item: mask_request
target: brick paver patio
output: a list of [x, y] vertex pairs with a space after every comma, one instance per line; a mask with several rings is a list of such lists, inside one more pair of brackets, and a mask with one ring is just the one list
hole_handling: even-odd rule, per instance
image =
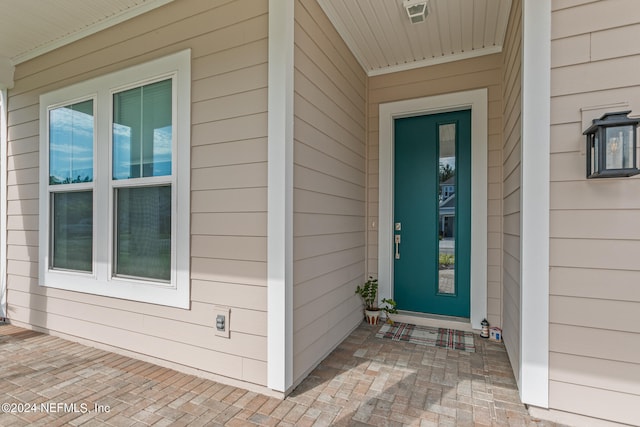
[[[260, 425], [271, 426], [402, 426], [464, 426], [469, 425], [550, 426], [554, 424], [532, 419], [519, 400], [514, 379], [503, 345], [476, 338], [477, 353], [426, 347], [375, 338], [376, 329], [362, 323], [285, 401], [185, 374], [127, 357], [8, 325], [0, 325], [0, 349], [2, 356], [0, 370], [0, 403], [4, 404], [0, 413], [0, 426], [44, 425], [181, 426], [225, 425], [230, 426]], [[25, 412], [25, 404], [37, 404], [38, 412]], [[48, 405], [43, 412], [40, 402]]]

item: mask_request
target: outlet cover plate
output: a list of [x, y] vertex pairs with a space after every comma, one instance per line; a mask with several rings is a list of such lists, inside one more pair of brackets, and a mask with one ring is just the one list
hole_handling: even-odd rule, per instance
[[[225, 338], [230, 338], [230, 308], [221, 306], [213, 306], [213, 317], [214, 329], [215, 335]], [[225, 316], [225, 323], [224, 321], [225, 326], [224, 330], [219, 330], [215, 327], [216, 319], [220, 315]]]

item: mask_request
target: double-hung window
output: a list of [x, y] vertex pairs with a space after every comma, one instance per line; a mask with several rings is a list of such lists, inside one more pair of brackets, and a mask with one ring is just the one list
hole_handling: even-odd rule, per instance
[[45, 94], [40, 97], [40, 224], [39, 237], [40, 285], [158, 304], [187, 308], [189, 303], [190, 51], [183, 51], [172, 55]]

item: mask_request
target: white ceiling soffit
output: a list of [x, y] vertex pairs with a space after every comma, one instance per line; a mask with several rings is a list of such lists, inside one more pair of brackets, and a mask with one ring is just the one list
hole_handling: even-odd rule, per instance
[[174, 0], [0, 0], [0, 55], [9, 58], [14, 65], [28, 60], [146, 12], [168, 3]]
[[429, 0], [429, 14], [423, 23], [411, 24], [401, 0], [317, 0], [322, 8], [368, 75], [372, 76], [501, 52], [512, 0]]

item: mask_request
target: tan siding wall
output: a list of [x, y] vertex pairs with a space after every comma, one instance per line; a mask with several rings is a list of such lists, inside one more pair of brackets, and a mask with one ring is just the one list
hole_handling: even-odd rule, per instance
[[501, 198], [502, 178], [502, 124], [501, 115], [502, 97], [500, 68], [501, 64], [501, 55], [492, 55], [478, 58], [385, 75], [371, 77], [369, 83], [368, 158], [368, 173], [367, 177], [368, 199], [367, 207], [368, 217], [368, 274], [375, 276], [378, 271], [378, 229], [379, 145], [379, 105], [383, 103], [481, 88], [488, 88], [488, 257], [488, 321], [495, 326], [502, 325], [501, 304], [501, 264], [502, 202]]
[[294, 382], [298, 381], [347, 335], [362, 319], [361, 303], [354, 294], [356, 284], [364, 282], [365, 260], [365, 104], [366, 75], [337, 33], [315, 0], [302, 0], [295, 3], [294, 196]]
[[[640, 61], [640, 47], [636, 41], [640, 35], [640, 3], [633, 0], [614, 1], [577, 1], [553, 4], [552, 22], [551, 119], [550, 310], [550, 408], [637, 425], [640, 401], [640, 329], [637, 322], [640, 309], [640, 266], [637, 255], [640, 248], [640, 234], [638, 230], [640, 182], [639, 177], [607, 180], [586, 180], [583, 131], [591, 113], [580, 109], [613, 103], [628, 102], [633, 115], [640, 115], [640, 77], [637, 72]], [[596, 111], [597, 117], [605, 111]]]
[[[94, 341], [204, 370], [216, 374], [263, 386], [267, 378], [266, 296], [267, 64], [267, 0], [212, 1], [182, 0], [18, 66], [16, 70], [16, 86], [9, 93], [8, 192], [8, 307], [10, 320]], [[38, 100], [40, 94], [186, 48], [192, 48], [191, 301], [191, 310], [183, 310], [66, 291], [38, 286], [38, 155], [39, 133]], [[230, 340], [214, 336], [213, 305], [231, 306]]]
[[503, 337], [516, 378], [519, 376], [520, 346], [520, 319], [521, 313], [520, 300], [521, 296], [520, 275], [520, 239], [521, 133], [521, 58], [522, 20], [521, 1], [513, 1], [503, 52], [503, 67], [502, 71], [503, 87], [503, 117], [504, 135], [502, 155], [503, 175], [502, 174], [503, 186], [502, 192], [503, 202], [502, 212], [503, 218], [503, 268], [502, 272], [503, 316]]

